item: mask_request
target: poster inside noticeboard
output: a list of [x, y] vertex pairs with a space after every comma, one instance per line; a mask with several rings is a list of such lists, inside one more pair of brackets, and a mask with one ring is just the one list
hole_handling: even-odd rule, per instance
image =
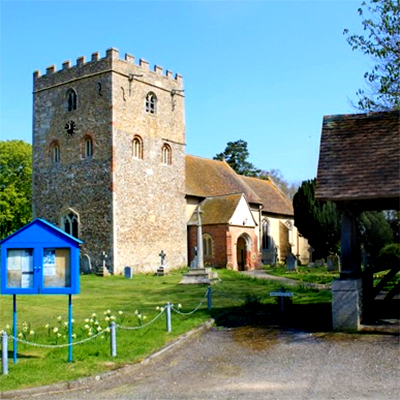
[[33, 252], [33, 249], [8, 249], [7, 254], [7, 287], [12, 288], [32, 288], [34, 284]]
[[70, 254], [70, 248], [44, 248], [43, 251], [43, 288], [60, 288], [71, 287], [71, 277]]

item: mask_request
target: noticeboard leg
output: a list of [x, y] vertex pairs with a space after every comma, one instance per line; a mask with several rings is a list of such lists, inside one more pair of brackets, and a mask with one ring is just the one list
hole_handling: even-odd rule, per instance
[[17, 339], [16, 341], [17, 333], [17, 309], [16, 300], [16, 296], [14, 293], [13, 298], [13, 363], [16, 364], [17, 362]]
[[72, 296], [73, 295], [69, 294], [68, 307], [68, 317], [69, 321], [68, 328], [68, 345], [69, 343], [68, 350], [68, 362], [72, 363]]

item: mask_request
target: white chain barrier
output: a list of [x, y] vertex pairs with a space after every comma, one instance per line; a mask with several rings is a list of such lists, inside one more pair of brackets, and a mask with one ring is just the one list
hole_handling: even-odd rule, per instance
[[105, 330], [102, 330], [96, 334], [84, 339], [75, 342], [57, 345], [52, 345], [40, 344], [32, 342], [30, 342], [20, 338], [12, 336], [12, 335], [8, 336], [9, 341], [10, 339], [14, 340], [14, 339], [19, 342], [22, 343], [36, 347], [49, 348], [60, 348], [72, 346], [81, 344], [89, 341], [107, 332], [109, 332]]
[[160, 317], [165, 311], [165, 309], [162, 309], [158, 315], [152, 320], [145, 324], [139, 326], [127, 327], [122, 326], [118, 325], [116, 327], [123, 330], [137, 330], [142, 329], [150, 325], [160, 318]]
[[[124, 330], [138, 330], [143, 329], [152, 324], [160, 318], [162, 314], [167, 313], [167, 332], [171, 332], [171, 310], [180, 315], [188, 316], [193, 314], [200, 309], [200, 308], [207, 300], [208, 304], [208, 310], [211, 310], [212, 306], [212, 295], [215, 294], [238, 301], [245, 301], [245, 299], [234, 297], [228, 293], [217, 291], [212, 292], [211, 287], [208, 288], [203, 298], [197, 306], [191, 312], [183, 312], [168, 302], [166, 307], [163, 307], [157, 316], [147, 323], [136, 326], [123, 326], [113, 323], [112, 326], [102, 330], [95, 334], [82, 340], [69, 343], [52, 345], [46, 344], [41, 344], [28, 341], [19, 337], [9, 336], [4, 332], [2, 342], [2, 351], [7, 347], [6, 345], [8, 340], [15, 340], [21, 343], [32, 346], [46, 348], [62, 348], [79, 345], [90, 341], [102, 335], [110, 333], [112, 351], [111, 352], [114, 358], [116, 355], [116, 329], [118, 328]], [[3, 361], [3, 374], [8, 374], [7, 361], [7, 356]], [[113, 339], [115, 343], [113, 345]]]

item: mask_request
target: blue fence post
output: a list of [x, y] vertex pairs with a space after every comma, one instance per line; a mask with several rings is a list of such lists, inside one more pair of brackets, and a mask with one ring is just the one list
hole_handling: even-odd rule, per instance
[[211, 311], [212, 307], [212, 291], [211, 287], [208, 287], [207, 295], [207, 299], [208, 311]]
[[3, 332], [2, 337], [2, 373], [3, 375], [7, 375], [8, 373], [8, 336], [6, 332]]
[[117, 356], [117, 352], [116, 333], [116, 324], [113, 320], [113, 322], [111, 322], [111, 336], [110, 334], [111, 342], [111, 355], [112, 357], [116, 357]]
[[166, 308], [166, 324], [168, 334], [170, 331], [171, 333], [171, 305], [168, 301], [167, 303]]

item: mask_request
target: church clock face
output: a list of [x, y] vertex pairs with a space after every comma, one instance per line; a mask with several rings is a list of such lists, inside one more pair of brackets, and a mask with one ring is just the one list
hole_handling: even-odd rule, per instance
[[73, 121], [71, 120], [67, 122], [64, 127], [66, 132], [66, 136], [69, 137], [70, 137], [74, 136], [76, 127], [76, 123]]

